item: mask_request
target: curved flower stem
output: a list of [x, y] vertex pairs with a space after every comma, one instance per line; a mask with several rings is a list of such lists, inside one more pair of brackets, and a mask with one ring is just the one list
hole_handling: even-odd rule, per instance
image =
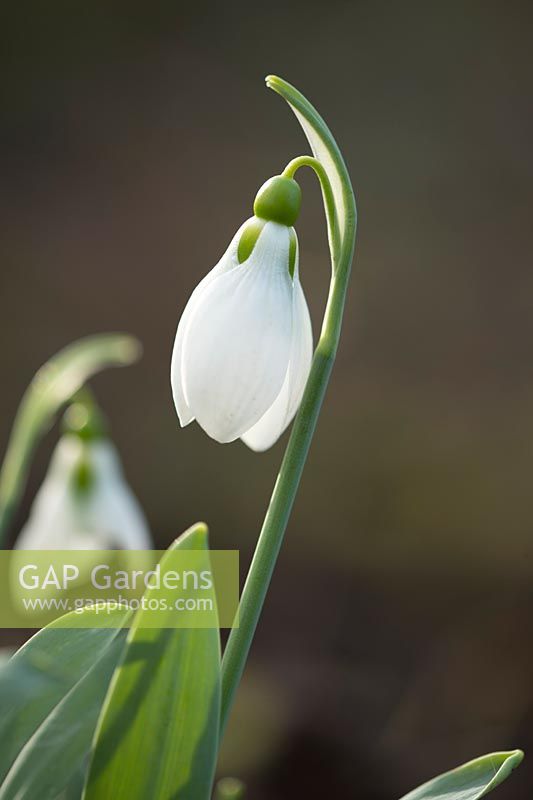
[[356, 213], [353, 191], [344, 163], [343, 188], [348, 213], [344, 228], [344, 240], [338, 226], [333, 192], [328, 175], [321, 162], [310, 156], [303, 156], [290, 161], [283, 174], [291, 178], [301, 166], [310, 166], [315, 172], [321, 185], [327, 219], [332, 261], [332, 276], [323, 325], [300, 408], [296, 417], [242, 594], [239, 610], [239, 627], [231, 630], [222, 661], [222, 690], [221, 735], [225, 728], [236, 690], [240, 680], [283, 539], [332, 369], [338, 345], [355, 241]]
[[330, 249], [334, 256], [332, 256], [332, 266], [334, 270], [340, 247], [340, 236], [337, 223], [336, 225], [335, 203], [330, 181], [325, 169], [319, 160], [311, 156], [305, 155], [292, 159], [281, 174], [286, 177], [293, 178], [297, 170], [302, 167], [307, 166], [314, 170], [320, 183], [322, 191], [328, 226], [328, 233]]

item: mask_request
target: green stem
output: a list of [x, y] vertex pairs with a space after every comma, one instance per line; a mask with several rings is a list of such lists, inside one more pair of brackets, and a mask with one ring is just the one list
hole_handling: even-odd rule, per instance
[[327, 218], [332, 260], [332, 276], [323, 325], [300, 408], [297, 414], [242, 594], [239, 610], [239, 627], [232, 629], [224, 653], [222, 665], [222, 689], [221, 734], [225, 728], [236, 690], [240, 681], [279, 552], [295, 498], [337, 351], [355, 241], [356, 215], [352, 188], [346, 171], [344, 177], [344, 189], [349, 213], [343, 242], [337, 225], [332, 187], [326, 171], [320, 162], [310, 156], [303, 156], [290, 162], [283, 174], [292, 177], [300, 166], [309, 166], [314, 170], [321, 184]]
[[334, 266], [336, 264], [340, 250], [340, 233], [336, 224], [335, 209], [335, 203], [330, 181], [324, 167], [319, 160], [309, 155], [305, 155], [292, 159], [282, 173], [286, 177], [293, 178], [297, 170], [302, 167], [307, 166], [314, 170], [320, 182], [326, 212], [330, 249], [333, 255], [332, 260]]

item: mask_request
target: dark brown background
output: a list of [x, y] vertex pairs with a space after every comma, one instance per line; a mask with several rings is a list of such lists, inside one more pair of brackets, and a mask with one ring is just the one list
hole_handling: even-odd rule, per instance
[[[4, 445], [19, 398], [36, 368], [64, 344], [90, 332], [126, 329], [145, 343], [144, 360], [135, 368], [107, 373], [93, 382], [108, 415], [128, 474], [161, 547], [199, 517], [209, 522], [213, 547], [240, 547], [243, 567], [248, 563], [283, 450], [283, 442], [261, 457], [239, 444], [221, 447], [194, 426], [180, 431], [168, 389], [169, 358], [178, 317], [193, 286], [214, 263], [249, 210], [258, 185], [308, 148], [295, 120], [279, 98], [263, 89], [263, 75], [275, 71], [302, 88], [329, 121], [348, 160], [358, 197], [360, 230], [342, 345], [285, 544], [257, 638], [221, 769], [245, 777], [253, 800], [356, 797], [366, 800], [391, 800], [433, 774], [491, 749], [523, 746], [532, 756], [497, 797], [529, 799], [533, 773], [533, 516], [532, 213], [533, 208], [532, 17], [528, 2], [478, 2], [170, 3], [6, 3], [1, 13], [0, 246], [1, 411], [0, 442]], [[328, 258], [319, 193], [310, 175], [303, 175], [304, 205], [299, 229], [303, 279], [317, 330], [328, 282]], [[39, 449], [16, 533], [43, 475], [57, 431]]]

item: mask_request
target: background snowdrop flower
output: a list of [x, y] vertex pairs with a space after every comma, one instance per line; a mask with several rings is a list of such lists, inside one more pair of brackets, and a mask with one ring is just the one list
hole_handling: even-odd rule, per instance
[[288, 426], [299, 407], [309, 372], [312, 355], [312, 333], [309, 312], [299, 277], [298, 262], [298, 242], [293, 225], [299, 213], [301, 194], [298, 184], [290, 178], [275, 175], [260, 189], [254, 204], [254, 216], [241, 226], [222, 258], [195, 289], [180, 319], [175, 341], [171, 369], [171, 380], [175, 404], [181, 425], [185, 426], [195, 419], [212, 438], [225, 444], [240, 437], [254, 451], [269, 449]]
[[32, 506], [29, 518], [15, 545], [17, 549], [145, 549], [151, 547], [151, 539], [146, 520], [139, 504], [124, 479], [117, 451], [105, 434], [99, 418], [84, 405], [76, 403], [66, 413], [66, 430], [56, 447], [46, 476]]

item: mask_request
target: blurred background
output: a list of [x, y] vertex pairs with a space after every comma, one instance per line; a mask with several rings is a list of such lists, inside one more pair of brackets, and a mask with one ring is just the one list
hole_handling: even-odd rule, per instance
[[[333, 129], [351, 170], [361, 215], [354, 273], [339, 356], [223, 755], [220, 771], [244, 778], [252, 800], [350, 797], [391, 800], [424, 780], [488, 750], [522, 747], [532, 755], [499, 793], [498, 798], [529, 799], [533, 780], [533, 359], [533, 224], [532, 7], [527, 2], [355, 2], [183, 3], [175, 2], [78, 4], [29, 2], [4, 4], [0, 25], [1, 172], [0, 215], [1, 444], [4, 448], [20, 397], [37, 368], [64, 344], [92, 332], [121, 330], [136, 334], [145, 345], [144, 359], [134, 368], [106, 372], [92, 384], [109, 417], [125, 470], [161, 548], [198, 518], [210, 524], [212, 548], [239, 548], [245, 575], [286, 441], [260, 456], [238, 443], [223, 447], [209, 440], [195, 424], [180, 431], [169, 391], [169, 362], [177, 320], [194, 285], [213, 266], [251, 207], [257, 187], [309, 148], [288, 107], [262, 84], [269, 71], [293, 81], [315, 104]], [[301, 273], [317, 334], [325, 301], [329, 266], [320, 194], [312, 176], [302, 172]], [[58, 429], [41, 444], [12, 534], [15, 539], [46, 469]]]

